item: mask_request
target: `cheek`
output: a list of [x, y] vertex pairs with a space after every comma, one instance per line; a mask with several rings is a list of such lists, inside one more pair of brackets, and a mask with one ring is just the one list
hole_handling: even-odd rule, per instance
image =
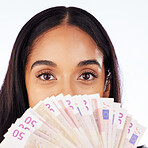
[[90, 88], [78, 90], [80, 91], [80, 94], [89, 94], [87, 95], [91, 94], [94, 94], [99, 93], [101, 97], [102, 95], [103, 97], [104, 84], [100, 85], [97, 84], [95, 85], [88, 87]]
[[42, 87], [38, 87], [35, 85], [34, 87], [33, 84], [31, 88], [30, 86], [27, 90], [28, 94], [28, 98], [30, 107], [32, 107], [36, 105], [39, 101], [43, 100], [47, 97], [52, 97], [50, 96], [54, 95], [54, 91], [51, 89]]
[[86, 85], [80, 84], [82, 83], [77, 83], [74, 88], [75, 88], [75, 92], [77, 92], [77, 94], [82, 94], [80, 95], [86, 94], [90, 95], [88, 94], [94, 94], [99, 93], [101, 97], [103, 96], [104, 84], [104, 76], [101, 76], [101, 77], [94, 82], [94, 83]]
[[97, 87], [97, 86], [92, 88], [92, 94], [94, 94], [99, 93], [101, 98], [103, 95], [104, 85], [102, 83], [102, 85]]
[[[55, 96], [61, 93], [64, 93], [60, 90], [59, 86], [56, 86], [48, 88], [46, 85], [46, 87], [42, 86], [43, 87], [36, 85], [29, 85], [29, 87], [27, 88], [29, 103], [30, 107], [32, 107], [36, 105], [40, 100], [44, 100], [47, 97], [51, 97], [52, 95], [56, 95]], [[101, 97], [103, 95], [103, 91], [104, 87], [103, 82], [101, 85], [100, 83], [96, 83], [96, 84], [89, 86], [85, 87], [81, 87], [81, 85], [73, 84], [72, 89], [73, 87], [71, 94], [68, 90], [66, 94], [77, 95], [82, 94], [80, 95], [87, 94], [94, 94], [99, 93]]]
[[27, 73], [26, 72], [25, 81], [26, 87], [28, 96], [29, 106], [32, 107], [36, 105], [40, 100], [44, 100], [47, 96], [51, 96], [52, 94], [53, 93], [46, 88], [47, 87], [39, 86], [36, 82], [36, 81], [32, 75], [30, 75]]

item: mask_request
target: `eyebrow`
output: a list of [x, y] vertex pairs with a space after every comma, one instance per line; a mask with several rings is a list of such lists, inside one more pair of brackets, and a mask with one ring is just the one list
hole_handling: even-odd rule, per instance
[[40, 65], [49, 65], [47, 66], [57, 67], [57, 66], [54, 62], [46, 60], [37, 60], [39, 61], [34, 62], [31, 67], [31, 69], [32, 71], [33, 67]]
[[[46, 60], [39, 60], [35, 62], [34, 62], [31, 67], [31, 71], [35, 66], [42, 65], [46, 65], [54, 67], [58, 67], [57, 66], [54, 62]], [[92, 64], [98, 65], [101, 70], [101, 65], [100, 64], [97, 60], [93, 59], [91, 60], [86, 60], [79, 62], [80, 63], [76, 66], [80, 67], [88, 65], [94, 65]]]
[[97, 60], [93, 59], [91, 60], [87, 60], [81, 61], [78, 65], [78, 67], [87, 66], [85, 65], [90, 65], [94, 64], [99, 66], [100, 70], [101, 69], [101, 65]]

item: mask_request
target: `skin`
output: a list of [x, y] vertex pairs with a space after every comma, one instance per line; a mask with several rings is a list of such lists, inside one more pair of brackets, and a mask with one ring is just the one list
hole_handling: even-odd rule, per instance
[[31, 107], [35, 106], [39, 101], [51, 96], [60, 94], [60, 93], [73, 95], [84, 94], [92, 94], [99, 93], [103, 97], [109, 97], [109, 92], [108, 90], [103, 93], [104, 86], [105, 80], [105, 73], [103, 61], [103, 55], [92, 38], [85, 32], [74, 26], [62, 25], [57, 27], [56, 27], [45, 33], [39, 37], [34, 41], [31, 54], [29, 55], [25, 71], [25, 80], [29, 101], [30, 108]]

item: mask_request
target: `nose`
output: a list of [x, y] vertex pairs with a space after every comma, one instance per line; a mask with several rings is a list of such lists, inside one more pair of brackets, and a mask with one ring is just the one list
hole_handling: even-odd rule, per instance
[[59, 90], [59, 95], [61, 92], [64, 96], [65, 95], [69, 94], [73, 96], [74, 95], [76, 95], [76, 90], [74, 89], [74, 85], [72, 81], [71, 80], [67, 80], [66, 78], [66, 80], [64, 79], [65, 80], [61, 81], [59, 87], [60, 87]]

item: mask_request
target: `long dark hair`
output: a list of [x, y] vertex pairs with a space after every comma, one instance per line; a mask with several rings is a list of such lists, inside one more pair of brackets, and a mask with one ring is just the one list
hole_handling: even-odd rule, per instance
[[28, 56], [30, 54], [32, 45], [34, 40], [40, 35], [50, 29], [61, 24], [65, 23], [69, 25], [73, 25], [78, 27], [89, 34], [94, 40], [103, 54], [104, 58], [105, 71], [105, 75], [107, 75], [109, 69], [112, 76], [110, 82], [111, 84], [110, 97], [114, 97], [116, 102], [121, 102], [120, 85], [118, 68], [118, 64], [114, 48], [106, 32], [102, 26], [97, 19], [87, 12], [79, 8], [71, 7], [67, 7], [69, 8], [63, 6], [59, 7], [54, 7], [43, 11], [34, 16], [31, 20], [27, 22], [21, 30], [15, 42], [12, 52], [7, 73], [3, 84], [0, 93], [0, 142], [4, 134], [13, 122], [24, 113], [24, 112], [29, 106], [27, 93], [25, 83], [25, 68]]

